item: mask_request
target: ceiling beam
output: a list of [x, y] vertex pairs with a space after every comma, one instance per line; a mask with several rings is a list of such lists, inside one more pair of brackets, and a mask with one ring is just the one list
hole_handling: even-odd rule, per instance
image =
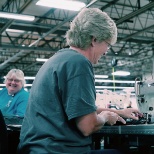
[[144, 12], [153, 8], [154, 8], [154, 2], [152, 2], [144, 6], [140, 9], [138, 9], [138, 10], [131, 13], [119, 19], [120, 20], [115, 21], [116, 23], [116, 25], [118, 25], [126, 21], [127, 20], [128, 20], [143, 13]]
[[19, 46], [5, 45], [0, 45], [0, 49], [13, 49], [18, 50], [31, 51], [47, 51], [51, 53], [53, 52], [54, 54], [57, 50], [58, 49], [47, 48], [41, 47], [43, 48], [39, 47], [28, 47], [24, 46], [26, 47]]
[[141, 33], [149, 30], [154, 28], [154, 25], [152, 25], [139, 31], [128, 36], [124, 38], [118, 40], [118, 42], [122, 41], [126, 41], [131, 38], [135, 36], [140, 34]]
[[[11, 25], [14, 20], [10, 20], [4, 25], [6, 26], [3, 26], [0, 30], [0, 34], [1, 34]], [[32, 1], [31, 0], [27, 0], [23, 5], [24, 6], [20, 6], [22, 7], [15, 13], [21, 13], [23, 10], [24, 12], [24, 10]]]
[[[59, 28], [61, 27], [67, 22], [71, 21], [76, 15], [76, 14], [72, 16], [63, 21], [56, 26], [54, 27], [46, 33], [42, 35], [42, 36], [38, 38], [39, 39], [33, 42], [33, 43], [29, 45], [30, 47], [36, 44], [45, 37], [54, 32]], [[86, 6], [86, 7], [90, 7], [92, 5], [97, 2], [97, 0], [93, 0], [93, 1]]]

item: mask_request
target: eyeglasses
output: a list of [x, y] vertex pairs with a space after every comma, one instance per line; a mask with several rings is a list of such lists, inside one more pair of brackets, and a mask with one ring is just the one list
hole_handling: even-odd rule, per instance
[[8, 81], [10, 82], [15, 81], [13, 82], [18, 83], [22, 80], [14, 79], [7, 78]]
[[104, 42], [108, 45], [107, 49], [108, 47], [108, 50], [113, 46], [109, 43], [105, 41]]

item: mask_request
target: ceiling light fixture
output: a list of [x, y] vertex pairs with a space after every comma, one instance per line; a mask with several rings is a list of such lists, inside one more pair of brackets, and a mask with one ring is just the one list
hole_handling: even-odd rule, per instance
[[[25, 84], [24, 87], [31, 87], [33, 85], [31, 84]], [[0, 84], [0, 87], [5, 87], [7, 85], [3, 84]]]
[[[96, 90], [97, 93], [102, 92], [104, 92], [104, 90]], [[131, 93], [129, 94], [134, 96], [135, 94], [136, 93]], [[121, 95], [125, 95], [127, 94], [118, 93]]]
[[[27, 80], [34, 80], [35, 78], [36, 77], [31, 77], [25, 76], [24, 78]], [[5, 79], [6, 77], [7, 76], [2, 77]], [[2, 85], [1, 83], [0, 86]], [[4, 83], [3, 85], [5, 85]]]
[[36, 61], [43, 62], [45, 62], [49, 59], [40, 58], [36, 58]]
[[5, 84], [0, 84], [1, 87], [6, 86]]
[[103, 82], [116, 83], [135, 83], [135, 81], [129, 81], [115, 80], [107, 80], [99, 79], [95, 79], [95, 82], [99, 82], [99, 83]]
[[95, 78], [108, 78], [108, 75], [95, 75]]
[[31, 84], [25, 84], [24, 87], [31, 87], [33, 85]]
[[35, 18], [36, 17], [28, 15], [19, 14], [4, 12], [0, 12], [0, 18], [6, 18], [13, 19], [20, 20], [33, 21]]
[[49, 7], [63, 9], [67, 10], [78, 11], [87, 5], [84, 4], [86, 3], [76, 1], [66, 0], [40, 0], [35, 4], [38, 5]]
[[34, 80], [35, 78], [36, 77], [31, 77], [25, 76], [24, 78], [27, 80]]
[[16, 33], [24, 33], [26, 31], [14, 29], [6, 29], [7, 32]]
[[130, 89], [134, 90], [134, 87], [121, 87], [107, 86], [95, 86], [96, 89]]
[[124, 71], [115, 71], [117, 72], [113, 72], [112, 75], [121, 76], [126, 76], [130, 75], [130, 72]]

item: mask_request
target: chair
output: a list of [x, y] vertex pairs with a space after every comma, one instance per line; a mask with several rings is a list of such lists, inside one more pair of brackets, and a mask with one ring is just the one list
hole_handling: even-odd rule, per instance
[[1, 111], [0, 109], [0, 154], [8, 154], [8, 137], [6, 125]]

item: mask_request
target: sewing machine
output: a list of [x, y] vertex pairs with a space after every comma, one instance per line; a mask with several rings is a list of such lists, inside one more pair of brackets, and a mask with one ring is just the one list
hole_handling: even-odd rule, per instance
[[146, 80], [144, 81], [137, 81], [136, 80], [135, 85], [136, 101], [138, 106], [138, 108], [144, 115], [146, 119], [148, 124], [150, 124], [154, 123], [154, 81], [150, 80]]
[[134, 89], [135, 87], [135, 96], [137, 108], [142, 112], [144, 116], [140, 119], [134, 123], [131, 123], [124, 125], [121, 124], [112, 126], [105, 126], [98, 132], [94, 134], [93, 139], [95, 144], [95, 149], [100, 149], [101, 147], [101, 143], [103, 137], [104, 141], [104, 148], [119, 148], [119, 150], [122, 146], [128, 153], [132, 152], [131, 148], [134, 147], [135, 149], [136, 154], [146, 153], [149, 154], [154, 153], [154, 101], [154, 79], [153, 75], [154, 73], [151, 73], [147, 75], [142, 77], [142, 80], [141, 78], [137, 78], [136, 77]]

